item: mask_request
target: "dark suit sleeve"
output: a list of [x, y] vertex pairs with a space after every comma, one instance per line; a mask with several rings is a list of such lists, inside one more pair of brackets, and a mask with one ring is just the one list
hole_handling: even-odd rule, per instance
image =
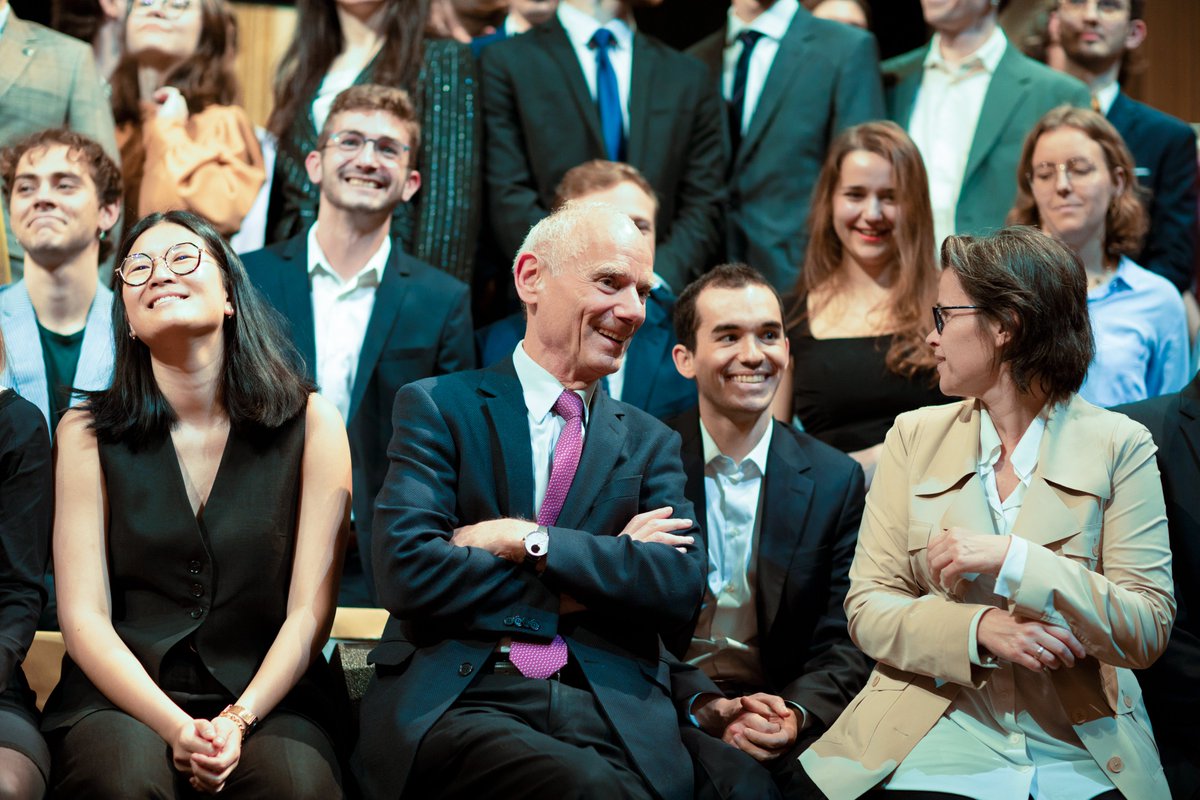
[[471, 369], [476, 366], [473, 326], [471, 317], [469, 289], [465, 285], [457, 287], [457, 295], [444, 322], [443, 328], [439, 337], [439, 347], [437, 355], [436, 374], [444, 374]]
[[30, 404], [11, 398], [0, 425], [0, 693], [4, 692], [31, 645], [46, 595], [43, 578], [48, 558], [53, 507], [53, 473], [48, 432], [42, 414]]
[[506, 59], [497, 51], [504, 48], [487, 48], [481, 57], [482, 102], [485, 130], [485, 176], [490, 225], [502, 254], [516, 253], [530, 228], [548, 214], [548, 210], [541, 206], [534, 174], [530, 163], [515, 91], [515, 78]]
[[1197, 171], [1196, 138], [1186, 126], [1180, 124], [1178, 133], [1174, 132], [1170, 142], [1164, 150], [1156, 185], [1150, 228], [1139, 264], [1167, 278], [1182, 291], [1189, 290], [1195, 279], [1196, 225], [1198, 178]]
[[857, 38], [857, 45], [852, 52], [840, 60], [841, 68], [833, 99], [833, 131], [837, 132], [854, 125], [885, 118], [885, 109], [876, 42], [873, 36], [866, 35]]
[[[725, 196], [724, 178], [728, 159], [728, 140], [725, 128], [724, 103], [704, 69], [697, 69], [695, 76], [697, 87], [697, 107], [690, 137], [687, 142], [687, 162], [676, 192], [676, 209], [668, 237], [658, 244], [655, 261], [655, 271], [664, 278], [675, 292], [681, 291], [691, 280], [704, 272], [717, 256], [720, 240], [721, 207]], [[666, 147], [682, 146], [682, 143], [663, 142]]]
[[393, 412], [394, 432], [388, 450], [390, 466], [376, 505], [372, 543], [372, 558], [380, 604], [399, 619], [412, 619], [465, 630], [512, 633], [502, 620], [515, 614], [531, 615], [545, 621], [540, 633], [552, 636], [560, 600], [536, 574], [522, 565], [507, 562], [480, 548], [454, 546], [450, 541], [453, 530], [465, 521], [458, 519], [456, 499], [459, 463], [463, 457], [443, 414], [429, 393], [427, 381], [405, 385], [396, 395]]
[[848, 573], [854, 554], [864, 508], [865, 489], [862, 470], [855, 463], [845, 483], [837, 535], [833, 541], [832, 564], [832, 579], [824, 613], [814, 629], [800, 675], [783, 688], [780, 696], [799, 705], [817, 718], [811, 722], [820, 730], [832, 724], [863, 686], [871, 669], [872, 661], [856, 647], [849, 637], [844, 604], [849, 585]]
[[[639, 507], [640, 512], [671, 506], [675, 517], [692, 519], [692, 527], [677, 533], [695, 538], [684, 554], [665, 544], [639, 542], [628, 536], [614, 536], [551, 526], [550, 545], [543, 577], [547, 585], [580, 601], [584, 606], [610, 614], [617, 612], [631, 615], [632, 619], [661, 631], [676, 629], [690, 621], [701, 599], [706, 555], [697, 544], [700, 538], [692, 505], [684, 496], [684, 477], [679, 460], [679, 435], [660, 425], [645, 431], [649, 439], [636, 445], [650, 454], [642, 477]], [[630, 437], [644, 433], [634, 429]]]

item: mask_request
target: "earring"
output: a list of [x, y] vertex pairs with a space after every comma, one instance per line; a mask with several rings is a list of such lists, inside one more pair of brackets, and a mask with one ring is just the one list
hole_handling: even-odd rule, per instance
[[137, 340], [137, 336], [133, 329], [131, 327], [128, 335], [131, 340]]

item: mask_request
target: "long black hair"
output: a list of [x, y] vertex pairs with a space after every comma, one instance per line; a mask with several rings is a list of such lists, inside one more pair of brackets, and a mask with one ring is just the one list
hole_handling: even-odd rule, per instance
[[[268, 129], [280, 139], [286, 136], [298, 117], [309, 113], [304, 106], [312, 102], [331, 64], [344, 49], [345, 43], [334, 0], [296, 0], [297, 22], [294, 36], [283, 57], [276, 77], [273, 109], [267, 123]], [[370, 68], [372, 83], [403, 88], [409, 91], [418, 107], [423, 103], [417, 83], [423, 62], [424, 33], [429, 11], [429, 0], [388, 0], [382, 23], [384, 41]]]
[[[224, 351], [218, 396], [234, 429], [250, 426], [277, 428], [303, 410], [315, 385], [299, 371], [300, 356], [283, 331], [285, 322], [252, 285], [241, 261], [212, 225], [191, 212], [175, 210], [150, 214], [135, 224], [119, 247], [116, 264], [120, 264], [143, 233], [159, 224], [174, 223], [194, 232], [204, 243], [204, 249], [213, 255], [236, 314], [224, 321]], [[87, 393], [87, 406], [93, 417], [91, 425], [101, 442], [125, 441], [137, 446], [166, 435], [177, 421], [176, 414], [161, 392], [153, 374], [149, 346], [127, 334], [130, 328], [118, 276], [114, 278], [117, 295], [111, 308], [115, 347], [113, 382], [109, 389]]]

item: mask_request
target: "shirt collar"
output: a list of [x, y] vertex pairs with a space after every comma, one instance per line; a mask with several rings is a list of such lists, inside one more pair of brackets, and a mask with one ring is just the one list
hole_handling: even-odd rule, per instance
[[7, 3], [0, 9], [0, 35], [3, 35], [7, 28], [11, 13], [11, 5]]
[[[1032, 421], [1014, 449], [1010, 457], [1014, 470], [1022, 483], [1027, 483], [1037, 465], [1040, 445], [1046, 426], [1047, 409], [1043, 409]], [[992, 470], [999, 459], [1001, 448], [1001, 441], [987, 410], [980, 408], [980, 445], [978, 468]]]
[[[748, 464], [752, 464], [757, 468], [759, 475], [765, 475], [769, 449], [775, 422], [771, 421], [766, 427], [758, 442], [740, 463], [733, 465], [737, 468], [744, 469]], [[700, 427], [704, 463], [707, 467], [716, 459], [725, 459], [729, 464], [733, 464], [733, 460], [724, 455], [710, 435], [701, 418]]]
[[[998, 24], [987, 40], [973, 53], [962, 62], [957, 71], [961, 72], [981, 67], [989, 74], [994, 74], [1004, 54], [1009, 42]], [[954, 72], [941, 54], [941, 35], [935, 32], [931, 40], [928, 52], [923, 63], [927, 70], [934, 67], [950, 73]]]
[[[544, 422], [552, 412], [552, 407], [565, 389], [561, 382], [528, 355], [524, 348], [522, 339], [513, 351], [513, 365], [522, 388], [526, 407], [534, 421], [538, 423]], [[590, 405], [596, 389], [596, 382], [584, 389], [575, 391], [583, 399], [584, 415], [583, 421], [586, 426], [590, 412]]]
[[377, 287], [382, 281], [385, 268], [390, 257], [392, 244], [390, 235], [385, 237], [379, 247], [354, 278], [348, 281], [343, 281], [340, 275], [334, 271], [330, 265], [330, 261], [321, 248], [317, 238], [317, 229], [318, 223], [314, 222], [309, 230], [307, 244], [307, 254], [308, 258], [307, 269], [310, 277], [315, 273], [324, 273], [334, 278], [340, 283]]
[[1089, 301], [1100, 300], [1120, 291], [1126, 291], [1142, 289], [1146, 287], [1145, 270], [1123, 255], [1118, 262], [1117, 269], [1109, 280], [1102, 286], [1089, 290], [1088, 295]]
[[1093, 93], [1101, 114], [1107, 116], [1108, 113], [1120, 92], [1120, 85], [1118, 81], [1112, 81], [1107, 85], [1097, 90]]
[[632, 47], [634, 29], [623, 20], [615, 19], [602, 26], [593, 17], [560, 1], [557, 11], [558, 18], [571, 42], [577, 47], [588, 47], [595, 32], [603, 26], [613, 33], [615, 40], [614, 49], [629, 51]]
[[732, 7], [728, 10], [726, 32], [727, 30], [726, 46], [731, 46], [737, 42], [737, 38], [743, 31], [754, 30], [776, 41], [782, 40], [799, 8], [799, 0], [779, 0], [750, 23], [744, 22], [736, 15]]

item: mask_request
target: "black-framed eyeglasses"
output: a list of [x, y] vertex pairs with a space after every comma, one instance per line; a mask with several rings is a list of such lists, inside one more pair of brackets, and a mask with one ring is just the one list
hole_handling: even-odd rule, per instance
[[978, 310], [982, 307], [975, 305], [965, 305], [947, 306], [933, 305], [932, 311], [935, 329], [939, 335], [943, 332], [946, 320], [944, 313], [947, 310]]
[[203, 251], [194, 243], [185, 242], [174, 245], [168, 249], [161, 259], [144, 253], [133, 253], [126, 257], [116, 272], [124, 284], [135, 287], [145, 285], [153, 273], [155, 264], [161, 260], [176, 276], [183, 276], [194, 272], [200, 264]]
[[131, 13], [137, 12], [148, 13], [157, 6], [161, 7], [163, 15], [168, 18], [176, 18], [183, 14], [191, 5], [191, 0], [131, 0], [129, 7]]
[[398, 163], [411, 149], [408, 144], [387, 136], [372, 138], [366, 136], [358, 131], [346, 130], [335, 133], [329, 137], [325, 147], [335, 147], [339, 152], [351, 157], [358, 155], [368, 143], [373, 145], [377, 156], [384, 161], [391, 163]]

